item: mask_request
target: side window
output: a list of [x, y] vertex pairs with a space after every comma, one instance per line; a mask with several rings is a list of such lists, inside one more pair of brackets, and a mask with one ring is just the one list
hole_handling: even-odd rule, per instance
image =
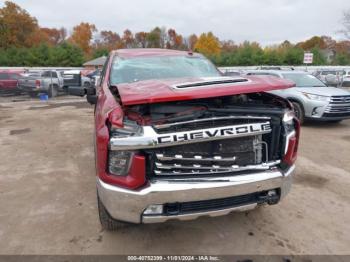
[[8, 74], [6, 73], [0, 73], [0, 80], [4, 80], [8, 79]]
[[50, 75], [50, 71], [44, 71], [41, 76], [44, 77], [50, 77], [51, 73]]
[[103, 82], [105, 77], [106, 72], [108, 65], [108, 63], [110, 56], [108, 56], [104, 64], [102, 71], [100, 75], [99, 85], [102, 85]]
[[16, 80], [18, 80], [20, 78], [19, 75], [15, 74], [9, 74], [9, 79]]
[[54, 78], [58, 78], [57, 73], [58, 72], [52, 72], [52, 77]]

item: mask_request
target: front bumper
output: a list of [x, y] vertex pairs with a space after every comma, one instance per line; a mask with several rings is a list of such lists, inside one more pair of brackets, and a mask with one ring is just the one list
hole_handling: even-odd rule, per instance
[[309, 120], [320, 121], [333, 121], [342, 120], [350, 118], [350, 113], [349, 108], [350, 104], [348, 102], [343, 104], [335, 104], [331, 102], [315, 101], [304, 106], [305, 108], [305, 118]]
[[0, 94], [15, 94], [20, 92], [21, 90], [20, 91], [17, 87], [11, 88], [4, 88], [0, 87]]
[[227, 214], [233, 211], [241, 211], [253, 209], [258, 203], [250, 203], [246, 205], [232, 207], [221, 209], [212, 209], [208, 211], [190, 213], [178, 215], [144, 215], [145, 209], [151, 205], [160, 205], [170, 203], [206, 200], [237, 196], [258, 192], [276, 189], [280, 192], [280, 198], [282, 198], [290, 191], [292, 180], [292, 174], [294, 170], [294, 165], [285, 172], [283, 172], [277, 168], [252, 174], [238, 175], [229, 177], [196, 179], [191, 180], [187, 179], [177, 180], [152, 180], [144, 187], [138, 190], [130, 190], [110, 185], [105, 183], [98, 178], [97, 181], [97, 188], [100, 199], [107, 210], [112, 217], [117, 220], [134, 223], [158, 223], [173, 219], [185, 220], [194, 219], [200, 216], [215, 216]]
[[39, 88], [32, 86], [26, 86], [20, 85], [19, 87], [18, 85], [18, 89], [25, 92], [30, 93], [34, 93], [47, 92], [48, 90], [46, 89], [41, 87]]

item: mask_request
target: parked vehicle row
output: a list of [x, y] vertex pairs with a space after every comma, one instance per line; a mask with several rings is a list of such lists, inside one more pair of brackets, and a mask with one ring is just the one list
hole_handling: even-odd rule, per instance
[[44, 93], [51, 97], [55, 97], [61, 92], [67, 93], [68, 86], [78, 86], [87, 88], [95, 85], [95, 81], [99, 71], [93, 71], [91, 75], [83, 76], [80, 70], [69, 70], [65, 71], [61, 70], [30, 70], [26, 71], [22, 70], [18, 71], [4, 70], [0, 72], [0, 94], [11, 94], [15, 95], [22, 94], [27, 94], [32, 97], [36, 97], [39, 93]]
[[40, 93], [47, 93], [49, 97], [53, 97], [57, 96], [59, 91], [63, 91], [64, 83], [62, 74], [58, 71], [54, 70], [48, 70], [42, 72], [38, 74], [29, 74], [29, 76], [20, 78], [18, 81], [18, 88], [23, 91], [27, 93], [32, 97], [36, 97]]

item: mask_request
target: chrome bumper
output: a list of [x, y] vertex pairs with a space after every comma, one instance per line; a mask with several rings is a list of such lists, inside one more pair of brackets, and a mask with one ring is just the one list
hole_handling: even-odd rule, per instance
[[218, 178], [205, 178], [200, 181], [196, 180], [155, 180], [151, 181], [144, 188], [134, 191], [110, 185], [105, 183], [98, 178], [97, 181], [97, 188], [100, 199], [112, 217], [117, 220], [135, 223], [157, 223], [172, 219], [186, 220], [190, 219], [194, 219], [200, 216], [217, 216], [227, 214], [233, 211], [243, 211], [253, 209], [256, 205], [255, 203], [243, 206], [229, 208], [211, 211], [187, 214], [166, 216], [160, 215], [149, 216], [143, 215], [144, 210], [150, 205], [159, 204], [205, 200], [216, 199], [247, 194], [279, 188], [281, 193], [281, 199], [290, 191], [292, 180], [292, 174], [294, 170], [294, 165], [286, 173], [282, 173], [279, 169], [269, 170], [252, 174]]

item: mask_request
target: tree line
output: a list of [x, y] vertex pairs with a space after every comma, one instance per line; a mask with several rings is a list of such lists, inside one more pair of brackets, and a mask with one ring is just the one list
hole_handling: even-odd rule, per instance
[[[99, 31], [94, 24], [83, 22], [73, 27], [72, 32], [68, 34], [66, 28], [52, 28], [40, 27], [36, 18], [30, 15], [27, 11], [11, 1], [6, 1], [4, 7], [0, 9], [0, 66], [81, 66], [84, 61], [108, 54], [111, 50], [123, 48], [164, 48], [182, 50], [191, 50], [202, 53], [213, 61], [217, 66], [274, 65], [299, 65], [303, 63], [303, 55], [306, 50], [314, 54], [314, 65], [324, 65], [328, 64], [341, 65], [350, 65], [350, 40], [336, 41], [328, 36], [315, 36], [305, 41], [294, 44], [286, 40], [280, 44], [263, 47], [258, 42], [245, 42], [238, 44], [231, 40], [221, 41], [212, 32], [204, 33], [199, 35], [193, 34], [185, 37], [172, 28], [156, 27], [147, 33], [143, 31], [134, 33], [127, 28], [122, 34], [108, 30]], [[349, 40], [350, 26], [350, 12], [345, 12], [342, 32]]]

